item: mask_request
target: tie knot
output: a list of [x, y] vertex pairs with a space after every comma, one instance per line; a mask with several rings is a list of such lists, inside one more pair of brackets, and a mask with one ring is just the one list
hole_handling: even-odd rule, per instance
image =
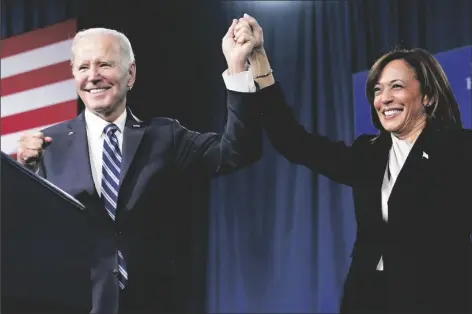
[[118, 129], [118, 127], [114, 124], [108, 124], [104, 129], [104, 133], [107, 135], [113, 135]]

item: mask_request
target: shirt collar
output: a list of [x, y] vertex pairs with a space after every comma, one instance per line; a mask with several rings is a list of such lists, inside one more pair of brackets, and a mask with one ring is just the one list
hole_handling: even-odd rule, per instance
[[391, 135], [393, 146], [395, 146], [395, 145], [410, 149], [413, 147], [413, 143], [409, 143], [408, 141], [400, 139], [391, 133]]
[[[85, 116], [86, 126], [91, 136], [101, 137], [103, 133], [105, 126], [109, 124], [109, 123], [93, 113], [87, 109], [85, 109]], [[119, 132], [123, 133], [127, 115], [127, 110], [125, 109], [123, 113], [113, 122], [118, 128]]]

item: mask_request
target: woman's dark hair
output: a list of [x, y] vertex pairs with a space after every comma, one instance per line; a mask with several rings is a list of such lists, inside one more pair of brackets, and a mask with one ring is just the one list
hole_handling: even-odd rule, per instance
[[441, 127], [451, 127], [462, 128], [459, 108], [450, 86], [448, 79], [439, 63], [428, 51], [418, 48], [409, 50], [403, 49], [396, 49], [384, 55], [377, 60], [371, 68], [368, 74], [366, 85], [366, 96], [371, 107], [371, 116], [373, 125], [382, 132], [385, 131], [381, 124], [377, 113], [373, 105], [374, 99], [374, 89], [385, 66], [392, 61], [400, 59], [406, 62], [415, 74], [415, 78], [419, 81], [422, 94], [430, 99], [430, 106], [426, 107], [426, 112], [429, 120], [433, 120]]

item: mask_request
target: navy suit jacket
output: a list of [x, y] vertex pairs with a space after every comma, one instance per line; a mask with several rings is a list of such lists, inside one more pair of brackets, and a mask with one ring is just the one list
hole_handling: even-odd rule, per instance
[[[190, 283], [181, 277], [189, 267], [190, 255], [187, 243], [192, 236], [185, 226], [190, 214], [186, 202], [188, 195], [182, 195], [187, 173], [198, 173], [204, 181], [216, 174], [229, 173], [260, 159], [261, 143], [260, 115], [256, 99], [251, 95], [228, 91], [228, 115], [225, 129], [222, 134], [193, 132], [180, 125], [178, 121], [168, 118], [154, 118], [148, 123], [141, 122], [128, 113], [123, 136], [122, 165], [117, 213], [115, 223], [109, 218], [97, 193], [92, 177], [84, 116], [83, 112], [74, 119], [45, 129], [44, 134], [54, 140], [45, 150], [40, 166], [39, 174], [79, 200], [85, 205], [93, 236], [91, 275], [93, 286], [93, 313], [120, 313], [127, 309], [136, 314], [142, 309], [167, 312], [176, 312], [182, 309], [190, 292]], [[116, 274], [117, 266], [116, 253], [118, 246], [127, 260], [129, 280], [124, 292], [119, 291]]]

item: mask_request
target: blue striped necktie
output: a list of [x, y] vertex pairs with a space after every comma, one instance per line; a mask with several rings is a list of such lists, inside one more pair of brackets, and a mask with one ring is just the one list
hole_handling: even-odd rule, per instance
[[[101, 196], [104, 203], [104, 206], [110, 217], [115, 220], [117, 205], [119, 185], [121, 165], [122, 158], [117, 137], [115, 133], [119, 128], [114, 124], [108, 124], [104, 129], [105, 137], [103, 146], [102, 167], [102, 179]], [[124, 290], [128, 277], [125, 261], [121, 251], [119, 249], [117, 253], [118, 263], [118, 276], [120, 288]]]

